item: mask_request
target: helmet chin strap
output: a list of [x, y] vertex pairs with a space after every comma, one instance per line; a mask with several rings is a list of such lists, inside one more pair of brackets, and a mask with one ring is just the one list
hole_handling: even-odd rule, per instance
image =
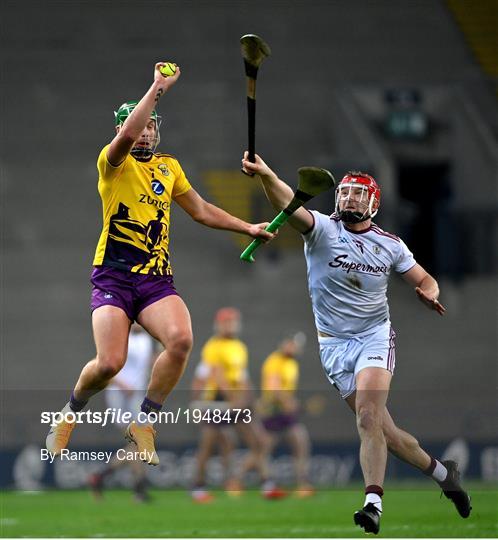
[[347, 211], [339, 212], [339, 217], [343, 222], [348, 223], [359, 223], [364, 221], [370, 218], [370, 214], [365, 213], [361, 214], [358, 212]]
[[151, 149], [149, 148], [139, 147], [135, 147], [130, 151], [131, 155], [137, 159], [142, 160], [147, 159], [151, 157], [153, 153]]
[[157, 147], [159, 143], [160, 137], [158, 133], [155, 141], [152, 147], [148, 147], [134, 146], [130, 152], [132, 156], [139, 160], [148, 160], [153, 156], [154, 152]]

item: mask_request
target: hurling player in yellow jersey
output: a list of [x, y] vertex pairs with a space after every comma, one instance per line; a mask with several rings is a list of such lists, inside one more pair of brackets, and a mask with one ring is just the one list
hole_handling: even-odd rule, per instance
[[[225, 485], [229, 494], [239, 494], [242, 489], [242, 480], [245, 473], [254, 467], [260, 476], [262, 495], [266, 498], [279, 498], [283, 494], [269, 478], [267, 460], [264, 459], [267, 441], [264, 430], [259, 420], [254, 417], [250, 408], [252, 401], [252, 390], [247, 367], [248, 361], [248, 353], [246, 345], [238, 338], [241, 328], [241, 314], [236, 308], [225, 307], [217, 311], [214, 323], [215, 333], [204, 346], [201, 353], [201, 361], [196, 370], [195, 376], [198, 389], [202, 379], [203, 399], [210, 404], [206, 409], [207, 417], [201, 426], [201, 436], [197, 458], [197, 467], [192, 494], [193, 500], [200, 503], [210, 502], [213, 498], [206, 488], [206, 466], [216, 442], [221, 448], [226, 466], [230, 468], [230, 454], [233, 446], [230, 442], [230, 428], [234, 426], [249, 450], [237, 474], [232, 474], [227, 470], [225, 475], [229, 478]], [[217, 409], [222, 411], [221, 417], [213, 414]]]
[[[173, 200], [196, 221], [209, 227], [233, 231], [266, 241], [274, 236], [264, 231], [265, 224], [249, 224], [206, 202], [191, 186], [177, 160], [168, 154], [155, 153], [159, 138], [160, 120], [154, 108], [161, 97], [177, 82], [181, 72], [178, 65], [174, 76], [164, 77], [159, 70], [165, 63], [155, 64], [153, 83], [139, 102], [125, 102], [116, 113], [116, 135], [100, 153], [97, 164], [99, 175], [98, 188], [103, 207], [103, 227], [96, 251], [92, 276], [92, 322], [97, 356], [84, 366], [68, 403], [61, 412], [66, 413], [81, 411], [91, 396], [102, 390], [124, 365], [127, 355], [128, 336], [132, 322], [137, 321], [147, 332], [161, 343], [164, 349], [155, 362], [141, 408], [142, 420], [150, 413], [157, 413], [182, 374], [192, 347], [192, 333], [190, 317], [186, 306], [174, 287], [168, 249], [171, 204]], [[126, 433], [127, 438], [135, 443], [147, 462], [153, 464], [159, 463], [154, 444], [155, 431], [146, 420], [129, 424]], [[75, 423], [65, 420], [50, 430], [46, 442], [47, 449], [57, 456], [67, 445]]]
[[314, 491], [308, 480], [310, 445], [309, 436], [306, 428], [298, 419], [299, 405], [295, 395], [299, 377], [299, 364], [296, 358], [302, 353], [306, 337], [300, 332], [294, 335], [286, 336], [281, 342], [278, 349], [268, 356], [263, 364], [261, 372], [262, 376], [261, 385], [262, 393], [260, 405], [264, 425], [269, 437], [269, 443], [266, 447], [267, 453], [266, 460], [270, 457], [272, 451], [283, 434], [292, 448], [297, 485], [296, 496], [305, 497], [312, 495]]

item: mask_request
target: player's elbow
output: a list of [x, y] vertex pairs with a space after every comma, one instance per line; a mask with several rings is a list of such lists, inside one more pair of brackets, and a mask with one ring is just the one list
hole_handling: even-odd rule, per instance
[[140, 133], [136, 133], [132, 130], [131, 129], [124, 126], [119, 132], [117, 136], [122, 143], [125, 144], [130, 145], [134, 143], [140, 135]]
[[206, 216], [204, 212], [200, 211], [197, 211], [190, 214], [192, 219], [196, 222], [201, 224], [206, 225]]
[[209, 211], [208, 204], [204, 203], [204, 204], [200, 205], [193, 210], [190, 214], [192, 219], [198, 223], [208, 226], [211, 226], [213, 220], [212, 219], [211, 212]]

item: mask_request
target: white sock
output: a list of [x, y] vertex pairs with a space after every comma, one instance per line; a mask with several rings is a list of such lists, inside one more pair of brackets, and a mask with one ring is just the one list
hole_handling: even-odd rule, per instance
[[436, 462], [436, 466], [431, 476], [432, 478], [438, 482], [442, 482], [447, 478], [447, 474], [448, 472], [445, 466], [437, 460], [435, 460]]
[[269, 491], [275, 488], [275, 482], [272, 480], [266, 480], [262, 483], [262, 487], [261, 485], [263, 491]]
[[70, 402], [68, 402], [61, 411], [62, 414], [70, 413], [69, 412], [74, 414], [74, 412], [71, 408], [70, 406]]
[[368, 493], [366, 496], [364, 505], [365, 507], [368, 503], [372, 503], [375, 506], [378, 511], [382, 513], [382, 499], [378, 494], [374, 493]]

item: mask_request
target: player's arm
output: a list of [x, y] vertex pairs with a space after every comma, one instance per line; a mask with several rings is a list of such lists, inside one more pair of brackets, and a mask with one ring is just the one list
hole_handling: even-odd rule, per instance
[[110, 145], [107, 154], [107, 159], [112, 166], [119, 166], [130, 152], [137, 139], [139, 138], [151, 117], [151, 114], [155, 106], [163, 94], [169, 90], [177, 81], [181, 73], [178, 65], [174, 76], [164, 77], [158, 69], [165, 63], [156, 63], [154, 70], [154, 80], [151, 86], [132, 112], [123, 125], [118, 131]]
[[206, 383], [206, 379], [194, 375], [191, 385], [191, 390], [192, 400], [196, 400], [200, 399], [201, 394], [205, 387]]
[[196, 221], [211, 228], [227, 230], [248, 235], [253, 238], [259, 238], [264, 241], [268, 241], [273, 239], [275, 235], [264, 230], [269, 223], [251, 224], [233, 216], [220, 208], [206, 201], [193, 189], [189, 189], [186, 193], [181, 194], [174, 199], [180, 206], [185, 211]]
[[234, 391], [230, 387], [226, 378], [222, 366], [216, 365], [211, 367], [211, 376], [215, 382], [216, 386], [218, 390], [225, 398], [229, 402], [233, 401], [234, 395]]
[[231, 406], [235, 408], [243, 408], [249, 406], [253, 401], [255, 397], [254, 389], [249, 376], [247, 370], [244, 370], [242, 377], [239, 383], [237, 391], [233, 393], [233, 396], [231, 402]]
[[264, 389], [265, 390], [271, 393], [272, 399], [280, 405], [280, 406], [285, 407], [286, 401], [286, 394], [282, 387], [282, 380], [280, 374], [276, 372], [267, 373], [265, 378]]
[[200, 399], [201, 395], [205, 388], [210, 376], [211, 370], [210, 366], [205, 362], [201, 361], [197, 366], [194, 372], [194, 376], [191, 385], [192, 399], [195, 400]]
[[416, 263], [413, 267], [402, 275], [406, 282], [413, 286], [418, 297], [429, 309], [435, 310], [438, 314], [443, 315], [446, 310], [442, 304], [438, 301], [439, 293], [439, 289], [437, 281], [421, 266]]
[[[289, 204], [293, 197], [294, 193], [291, 187], [278, 177], [276, 173], [263, 161], [259, 155], [254, 156], [257, 162], [253, 163], [248, 160], [248, 152], [245, 152], [242, 161], [242, 168], [247, 172], [258, 174], [260, 176], [265, 193], [268, 199], [275, 209], [281, 211]], [[289, 221], [291, 226], [301, 233], [305, 233], [314, 227], [314, 219], [311, 213], [306, 209], [301, 207], [290, 216]]]
[[265, 383], [265, 389], [271, 392], [274, 399], [283, 409], [287, 411], [293, 411], [296, 407], [296, 403], [292, 395], [292, 393], [283, 389], [282, 378], [280, 374], [276, 372], [270, 372], [267, 376]]

